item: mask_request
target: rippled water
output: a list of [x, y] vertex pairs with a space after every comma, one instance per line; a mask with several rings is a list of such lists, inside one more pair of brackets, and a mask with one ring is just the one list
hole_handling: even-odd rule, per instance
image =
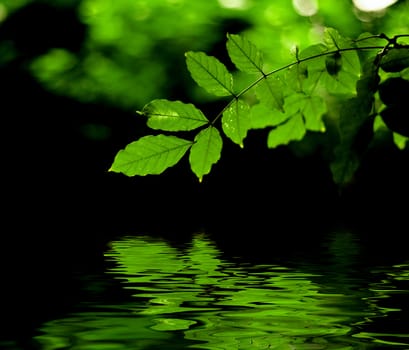
[[83, 301], [71, 312], [61, 317], [44, 322], [36, 331], [31, 342], [34, 349], [54, 350], [61, 349], [79, 350], [104, 349], [311, 349], [409, 349], [409, 259], [390, 265], [356, 265], [354, 261], [359, 257], [359, 248], [353, 235], [346, 233], [332, 234], [326, 245], [326, 252], [317, 259], [290, 259], [285, 263], [267, 263], [236, 256], [226, 256], [211, 238], [204, 234], [195, 234], [190, 242], [182, 245], [173, 245], [167, 240], [145, 236], [127, 236], [112, 242], [104, 255], [108, 265], [104, 275], [119, 285], [127, 297], [110, 302], [101, 297]]

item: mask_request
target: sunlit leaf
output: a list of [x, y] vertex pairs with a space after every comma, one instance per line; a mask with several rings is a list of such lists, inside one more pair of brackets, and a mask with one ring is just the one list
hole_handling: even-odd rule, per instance
[[284, 81], [287, 88], [290, 87], [296, 92], [315, 93], [319, 88], [321, 84], [320, 80], [323, 73], [326, 69], [325, 61], [326, 57], [322, 54], [328, 51], [325, 45], [319, 44], [315, 45], [312, 45], [301, 51], [298, 56], [300, 63], [290, 68], [286, 73]]
[[299, 53], [298, 58], [301, 61], [287, 70], [285, 74], [283, 87], [288, 91], [298, 92], [313, 93], [322, 85], [321, 80], [322, 74], [326, 71], [326, 67], [325, 63], [326, 57], [324, 54], [328, 50], [326, 46], [322, 44], [315, 44], [317, 45], [312, 45], [306, 48]]
[[208, 121], [204, 114], [192, 104], [186, 104], [179, 101], [171, 101], [163, 99], [156, 99], [145, 105], [141, 113], [148, 118], [147, 124], [150, 128], [168, 131], [183, 131], [192, 130], [207, 124]]
[[283, 80], [285, 83], [284, 88], [285, 86], [286, 95], [292, 94], [293, 93], [302, 91], [303, 82], [309, 75], [308, 71], [305, 65], [297, 64], [285, 71], [285, 72]]
[[280, 124], [287, 120], [290, 116], [287, 114], [280, 111], [276, 109], [272, 109], [262, 103], [255, 105], [251, 107], [250, 113], [251, 117], [251, 129], [261, 129], [270, 126], [275, 126]]
[[307, 69], [309, 73], [316, 71], [323, 71], [325, 68], [325, 55], [321, 55], [329, 50], [325, 45], [321, 44], [316, 44], [308, 47], [303, 50], [299, 53], [299, 59], [305, 61], [299, 64], [303, 69]]
[[243, 148], [243, 141], [246, 136], [251, 124], [250, 112], [250, 108], [248, 104], [241, 100], [235, 99], [225, 111], [224, 111], [222, 119], [222, 127], [224, 132], [234, 143], [238, 144]]
[[283, 83], [278, 77], [274, 76], [269, 76], [258, 83], [256, 90], [256, 95], [260, 102], [264, 104], [269, 106], [273, 109], [283, 110], [283, 104], [284, 100], [283, 95]]
[[386, 41], [378, 36], [368, 32], [363, 32], [365, 33], [361, 33], [355, 41], [355, 45], [359, 48], [365, 47], [369, 47], [373, 46], [374, 47], [378, 46], [381, 47], [385, 45]]
[[406, 68], [400, 72], [400, 77], [404, 79], [409, 80], [409, 67], [407, 68]]
[[118, 152], [109, 171], [120, 172], [128, 176], [155, 174], [161, 174], [163, 171], [177, 163], [192, 145], [191, 141], [185, 140], [174, 136], [158, 135], [154, 136], [150, 135], [141, 138], [129, 144], [122, 150]]
[[259, 73], [263, 74], [263, 59], [262, 54], [255, 45], [243, 37], [239, 35], [231, 34], [227, 34], [228, 39], [226, 44], [228, 53], [232, 61], [239, 70], [250, 73]]
[[213, 56], [209, 56], [202, 52], [194, 52], [190, 51], [185, 54], [187, 67], [192, 77], [196, 83], [207, 91], [217, 96], [234, 96], [233, 87], [233, 78], [231, 74], [227, 69], [223, 63]]
[[196, 135], [195, 139], [195, 143], [191, 147], [189, 159], [192, 170], [199, 179], [200, 182], [204, 176], [210, 172], [212, 165], [216, 163], [220, 158], [222, 147], [222, 139], [218, 130], [214, 126], [209, 126], [209, 127], [201, 131]]
[[296, 93], [291, 95], [286, 98], [285, 103], [285, 109], [287, 114], [293, 115], [299, 112], [304, 117], [305, 125], [306, 129], [313, 131], [318, 131], [322, 132], [325, 131], [325, 126], [322, 120], [322, 116], [326, 111], [326, 106], [325, 102], [321, 97], [317, 96], [312, 96], [300, 93]]
[[[343, 95], [352, 96], [355, 92], [355, 85], [359, 77], [361, 69], [360, 64], [359, 57], [356, 51], [347, 50], [343, 52], [342, 49], [347, 49], [353, 47], [353, 41], [348, 38], [343, 37], [335, 28], [325, 28], [324, 33], [324, 43], [328, 48], [331, 51], [341, 50], [336, 53], [335, 59], [330, 59], [326, 58], [327, 68], [327, 74], [323, 76], [323, 83], [329, 93]], [[328, 71], [328, 64], [330, 65], [330, 69]]]
[[301, 115], [296, 115], [288, 120], [287, 122], [278, 126], [270, 131], [268, 137], [267, 143], [269, 148], [274, 148], [280, 145], [285, 145], [292, 141], [300, 140], [305, 136], [306, 130]]
[[342, 66], [341, 71], [343, 71], [355, 77], [355, 78], [359, 78], [361, 71], [361, 66], [359, 57], [357, 52], [355, 51], [345, 51], [341, 53], [342, 59]]
[[400, 134], [396, 133], [393, 133], [393, 140], [396, 146], [401, 150], [405, 149], [406, 146], [409, 145], [409, 138]]
[[313, 95], [316, 94], [322, 94], [321, 92], [326, 90], [326, 87], [323, 82], [323, 76], [325, 79], [325, 75], [328, 75], [325, 69], [325, 68], [322, 70], [314, 70], [308, 73], [308, 77], [302, 80], [301, 89], [299, 90], [304, 93]]
[[332, 75], [328, 73], [323, 75], [323, 80], [322, 82], [328, 92], [332, 94], [337, 94], [351, 96], [356, 93], [356, 84], [358, 79], [360, 78], [361, 68], [360, 62], [358, 54], [354, 51], [349, 51], [345, 52], [341, 52], [342, 64], [341, 68], [336, 75]]
[[374, 132], [381, 130], [388, 130], [388, 128], [380, 116], [381, 115], [377, 115], [375, 118], [373, 125], [373, 128]]
[[334, 28], [330, 27], [326, 27], [324, 30], [324, 36], [323, 40], [324, 44], [329, 50], [333, 50], [351, 47], [353, 42], [352, 40], [343, 36]]

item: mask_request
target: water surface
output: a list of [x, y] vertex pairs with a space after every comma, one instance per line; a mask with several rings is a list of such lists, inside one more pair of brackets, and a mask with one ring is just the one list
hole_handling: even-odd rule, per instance
[[[203, 233], [194, 234], [190, 240], [182, 244], [146, 235], [125, 236], [111, 242], [104, 255], [108, 265], [102, 276], [116, 283], [124, 292], [123, 296], [114, 300], [104, 297], [104, 288], [94, 293], [62, 317], [43, 322], [36, 330], [31, 342], [33, 348], [46, 350], [131, 349], [367, 349], [409, 349], [409, 257], [398, 257], [392, 264], [381, 259], [379, 263], [363, 261], [361, 244], [354, 234], [347, 232], [336, 232], [329, 235], [316, 254], [276, 259], [251, 259], [238, 255], [226, 254], [211, 237]], [[91, 285], [97, 277], [88, 276]]]

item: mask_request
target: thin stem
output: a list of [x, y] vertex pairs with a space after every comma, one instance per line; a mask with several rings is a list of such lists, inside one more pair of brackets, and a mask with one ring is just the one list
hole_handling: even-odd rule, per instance
[[395, 35], [394, 38], [397, 38], [395, 39], [402, 37], [409, 37], [409, 34], [398, 34], [400, 35]]
[[377, 34], [379, 35], [374, 35], [359, 39], [354, 39], [353, 42], [355, 43], [363, 41], [370, 39], [384, 39], [388, 41], [391, 40], [384, 34]]

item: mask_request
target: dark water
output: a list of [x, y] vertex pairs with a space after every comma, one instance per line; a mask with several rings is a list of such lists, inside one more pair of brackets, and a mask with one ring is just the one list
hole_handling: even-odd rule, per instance
[[[300, 245], [267, 241], [259, 252], [243, 244], [221, 244], [209, 234], [198, 232], [181, 241], [177, 241], [141, 234], [121, 236], [111, 241], [103, 252], [102, 263], [86, 267], [79, 266], [67, 285], [58, 290], [59, 298], [51, 298], [47, 317], [28, 326], [25, 320], [29, 315], [20, 315], [21, 331], [2, 335], [1, 349], [83, 350], [100, 349], [108, 350], [125, 349], [349, 349], [409, 349], [409, 253], [399, 247], [394, 255], [380, 244], [370, 246], [357, 234], [344, 230], [327, 233], [318, 243]], [[30, 293], [30, 285], [25, 292]]]

